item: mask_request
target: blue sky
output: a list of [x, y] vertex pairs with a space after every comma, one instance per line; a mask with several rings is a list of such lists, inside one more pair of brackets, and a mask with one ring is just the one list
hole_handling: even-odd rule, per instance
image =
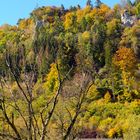
[[[1, 0], [0, 7], [0, 25], [7, 23], [13, 25], [15, 25], [17, 22], [19, 18], [27, 18], [31, 12], [37, 5], [40, 6], [60, 6], [62, 3], [65, 7], [69, 7], [71, 5], [75, 5], [79, 4], [83, 7], [85, 4], [87, 0]], [[110, 5], [108, 6], [113, 6], [115, 4], [120, 2], [120, 0], [100, 0], [104, 3]], [[94, 0], [91, 1], [94, 3]]]

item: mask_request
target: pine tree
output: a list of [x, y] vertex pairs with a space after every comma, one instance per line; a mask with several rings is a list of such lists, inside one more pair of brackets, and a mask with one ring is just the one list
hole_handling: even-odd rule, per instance
[[133, 6], [132, 2], [130, 1], [132, 0], [127, 0], [127, 4], [130, 6]]
[[86, 5], [86, 6], [90, 6], [92, 9], [93, 6], [91, 0], [87, 0]]
[[64, 11], [65, 9], [63, 4], [61, 4], [61, 10]]
[[81, 9], [81, 7], [78, 3], [77, 8], [77, 9]]
[[86, 5], [89, 6], [91, 5], [91, 0], [87, 0]]
[[99, 8], [102, 3], [100, 0], [96, 0], [95, 3], [95, 7], [98, 8]]

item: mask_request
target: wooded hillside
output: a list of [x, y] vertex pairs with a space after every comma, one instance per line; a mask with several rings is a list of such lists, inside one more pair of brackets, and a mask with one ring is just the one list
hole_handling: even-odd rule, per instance
[[85, 7], [81, 9], [80, 5], [66, 9], [63, 5], [60, 7], [41, 7], [33, 10], [28, 19], [20, 19], [16, 26], [4, 25], [0, 27], [0, 139], [7, 140], [72, 140], [76, 138], [122, 138], [128, 140], [140, 140], [140, 1], [137, 0], [133, 3], [129, 0], [121, 5], [116, 5], [112, 8], [106, 5], [99, 0], [96, 1], [96, 5], [88, 0]]

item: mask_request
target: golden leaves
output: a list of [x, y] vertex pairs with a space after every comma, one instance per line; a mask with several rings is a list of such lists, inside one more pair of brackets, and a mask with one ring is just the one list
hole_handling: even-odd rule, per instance
[[115, 65], [120, 67], [120, 69], [124, 70], [133, 68], [134, 64], [135, 65], [136, 60], [133, 50], [131, 48], [121, 47], [123, 48], [119, 48], [119, 49], [114, 56], [113, 61], [113, 62]]

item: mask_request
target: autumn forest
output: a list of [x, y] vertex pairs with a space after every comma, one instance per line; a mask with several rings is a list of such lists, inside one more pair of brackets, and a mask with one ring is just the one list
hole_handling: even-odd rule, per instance
[[137, 0], [133, 3], [129, 0], [124, 1], [120, 4], [115, 5], [112, 8], [98, 0], [94, 3], [88, 0], [84, 8], [79, 5], [66, 8], [62, 5], [59, 7], [52, 6], [52, 7], [45, 6], [36, 8], [31, 12], [29, 18], [19, 20], [16, 26], [12, 26], [7, 24], [0, 26], [0, 139], [7, 140], [71, 140], [89, 138], [115, 138], [127, 140], [140, 140], [140, 1]]

